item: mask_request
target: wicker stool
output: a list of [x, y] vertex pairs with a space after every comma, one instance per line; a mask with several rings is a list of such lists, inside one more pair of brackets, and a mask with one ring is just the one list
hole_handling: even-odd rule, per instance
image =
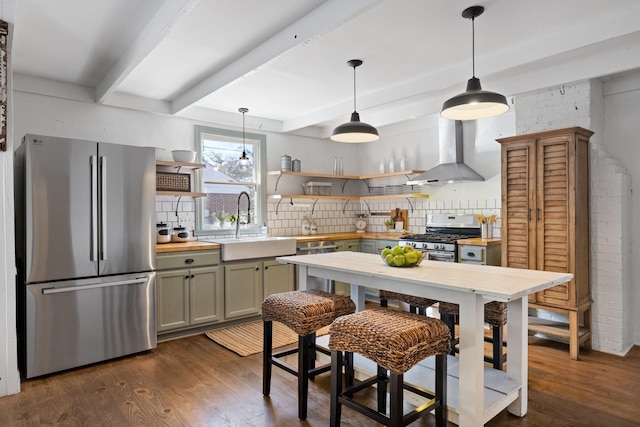
[[[418, 419], [435, 408], [437, 427], [446, 426], [446, 401], [447, 359], [450, 348], [450, 331], [445, 323], [438, 319], [406, 312], [381, 308], [365, 309], [365, 310], [335, 319], [330, 328], [329, 347], [332, 353], [331, 402], [330, 426], [340, 425], [341, 408], [343, 404], [361, 413], [386, 426], [404, 426]], [[355, 352], [373, 361], [378, 365], [377, 375], [343, 389], [342, 378], [343, 355], [350, 356]], [[421, 360], [436, 355], [435, 393], [403, 381], [404, 374]], [[429, 404], [425, 404], [403, 415], [403, 392], [404, 388], [430, 400]], [[377, 411], [354, 399], [354, 394], [374, 385], [378, 386]], [[388, 417], [386, 404], [387, 382], [390, 386], [390, 404]]]
[[380, 306], [383, 307], [388, 307], [388, 300], [395, 300], [409, 304], [410, 308], [410, 312], [423, 315], [426, 315], [426, 309], [438, 301], [420, 297], [384, 290], [379, 290]]
[[[502, 347], [507, 345], [503, 338], [503, 330], [507, 320], [507, 305], [503, 302], [492, 301], [484, 305], [484, 321], [488, 323], [492, 328], [492, 337], [484, 337], [484, 341], [492, 343], [492, 357], [485, 356], [485, 362], [492, 363], [493, 368], [501, 370], [507, 359], [507, 354], [502, 352]], [[439, 302], [439, 311], [441, 315], [441, 319], [449, 326], [452, 334], [452, 355], [457, 351], [456, 345], [458, 341], [455, 337], [454, 329], [459, 313], [459, 305], [445, 302]]]
[[[350, 298], [316, 290], [306, 290], [273, 294], [267, 297], [262, 304], [262, 315], [264, 331], [263, 348], [263, 396], [269, 396], [270, 390], [272, 364], [298, 377], [298, 411], [300, 420], [306, 419], [307, 411], [308, 380], [313, 378], [318, 374], [330, 371], [332, 365], [328, 364], [315, 368], [315, 350], [330, 355], [329, 350], [315, 346], [315, 332], [321, 328], [329, 325], [337, 317], [355, 312], [355, 305]], [[272, 321], [277, 321], [287, 326], [299, 335], [297, 348], [274, 353], [272, 349]], [[284, 356], [298, 353], [298, 364], [297, 369], [278, 359]]]

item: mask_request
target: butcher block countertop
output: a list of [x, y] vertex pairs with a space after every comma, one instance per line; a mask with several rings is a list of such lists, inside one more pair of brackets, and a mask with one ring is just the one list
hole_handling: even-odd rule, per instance
[[[402, 236], [402, 233], [330, 233], [314, 235], [309, 235], [287, 236], [295, 239], [299, 242], [309, 242], [329, 240], [342, 240], [366, 238], [373, 239], [396, 240]], [[212, 250], [221, 248], [221, 244], [202, 241], [194, 240], [189, 242], [179, 243], [165, 243], [156, 245], [156, 253], [166, 253], [186, 251]]]
[[469, 245], [482, 246], [486, 246], [501, 245], [501, 238], [481, 239], [483, 238], [471, 238], [467, 239], [461, 239], [456, 241], [460, 245]]
[[303, 235], [287, 236], [295, 238], [299, 242], [309, 242], [329, 240], [337, 240], [360, 239], [362, 238], [367, 239], [392, 240], [397, 240], [405, 234], [399, 233], [360, 233], [350, 232], [348, 233], [329, 233], [313, 235]]
[[169, 243], [157, 244], [156, 249], [156, 253], [164, 253], [175, 252], [188, 251], [209, 250], [220, 249], [221, 245], [217, 243], [206, 242], [202, 241], [188, 241], [190, 242], [173, 243]]

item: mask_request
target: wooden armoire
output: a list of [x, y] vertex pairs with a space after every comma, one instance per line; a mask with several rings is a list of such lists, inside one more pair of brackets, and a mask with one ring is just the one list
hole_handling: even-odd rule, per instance
[[569, 341], [571, 359], [577, 359], [580, 344], [589, 349], [591, 345], [590, 243], [589, 220], [589, 139], [594, 132], [578, 127], [574, 127], [497, 139], [501, 143], [502, 213], [502, 266], [520, 268], [573, 273], [573, 281], [530, 295], [528, 307], [564, 314], [569, 323], [551, 321], [534, 316], [529, 316], [529, 329], [543, 336]]

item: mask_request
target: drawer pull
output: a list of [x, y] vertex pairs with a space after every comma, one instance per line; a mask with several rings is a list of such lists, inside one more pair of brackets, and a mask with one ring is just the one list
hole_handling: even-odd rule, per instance
[[190, 258], [189, 258], [185, 260], [185, 264], [190, 264], [194, 263], [194, 259]]
[[475, 253], [471, 252], [469, 252], [468, 251], [467, 256], [471, 257], [475, 257]]

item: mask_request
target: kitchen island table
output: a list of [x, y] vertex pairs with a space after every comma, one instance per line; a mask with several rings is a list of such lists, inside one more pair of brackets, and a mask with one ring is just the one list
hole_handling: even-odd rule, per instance
[[[523, 416], [527, 413], [527, 357], [527, 295], [570, 281], [573, 274], [466, 264], [424, 261], [416, 268], [395, 268], [387, 266], [379, 255], [354, 252], [334, 252], [332, 253], [277, 257], [278, 262], [296, 264], [298, 268], [298, 279], [299, 289], [306, 289], [307, 277], [312, 276], [351, 283], [351, 296], [359, 310], [364, 308], [364, 288], [382, 289], [460, 304], [459, 324], [460, 349], [459, 358], [450, 358], [448, 373], [449, 420], [461, 426], [482, 426], [505, 408], [514, 415]], [[509, 355], [506, 372], [484, 367], [483, 320], [484, 304], [490, 301], [502, 301], [508, 304], [508, 316], [507, 331]], [[428, 375], [421, 371], [420, 375], [425, 381], [428, 388]], [[422, 364], [413, 368], [428, 371]]]

